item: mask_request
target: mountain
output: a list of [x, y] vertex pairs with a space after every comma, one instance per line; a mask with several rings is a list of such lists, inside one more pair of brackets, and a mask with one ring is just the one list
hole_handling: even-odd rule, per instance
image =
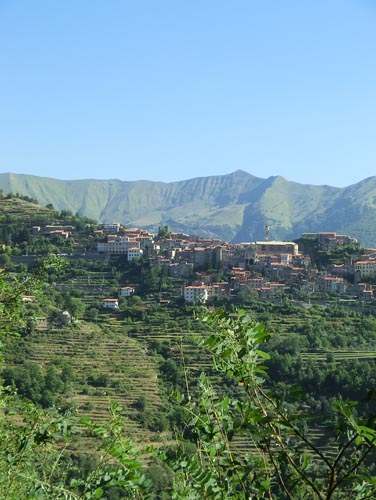
[[168, 225], [172, 231], [179, 231], [237, 242], [263, 240], [265, 223], [270, 226], [272, 239], [296, 239], [303, 232], [330, 231], [349, 234], [356, 237], [363, 246], [376, 246], [376, 177], [371, 177], [353, 185], [344, 188], [300, 184], [275, 176], [263, 179], [240, 170], [227, 175], [204, 177], [169, 183], [146, 181], [95, 180], [60, 180], [29, 175], [8, 173], [0, 174], [0, 189], [5, 193], [11, 192], [29, 196], [38, 200], [41, 205], [53, 204], [56, 209], [76, 212], [102, 222], [119, 221], [125, 225], [142, 227], [155, 231], [159, 225]]

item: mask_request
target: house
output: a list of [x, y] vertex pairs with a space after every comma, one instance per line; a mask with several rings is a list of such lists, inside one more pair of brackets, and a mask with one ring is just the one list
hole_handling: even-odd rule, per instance
[[112, 222], [114, 223], [106, 224], [100, 224], [98, 227], [104, 231], [110, 233], [117, 233], [121, 230], [120, 229], [121, 226], [119, 222]]
[[130, 261], [137, 257], [141, 257], [143, 253], [142, 249], [140, 247], [140, 242], [135, 238], [131, 238], [127, 236], [121, 236], [117, 234], [108, 234], [106, 242], [97, 242], [97, 249], [98, 253], [106, 253], [109, 255], [119, 255], [123, 254], [127, 255], [128, 260]]
[[135, 294], [135, 288], [129, 286], [125, 286], [125, 287], [120, 288], [119, 293], [119, 297], [129, 297]]
[[118, 309], [119, 305], [118, 303], [118, 299], [112, 298], [107, 298], [102, 300], [102, 305], [104, 308], [111, 309]]
[[354, 265], [354, 269], [355, 273], [358, 278], [369, 277], [373, 277], [376, 273], [376, 260], [374, 259], [371, 259], [367, 260], [363, 260], [357, 261]]
[[192, 286], [188, 286], [184, 287], [184, 298], [185, 302], [192, 303], [197, 303], [206, 302], [208, 298], [208, 287], [204, 285], [190, 285]]
[[213, 283], [213, 285], [208, 288], [208, 298], [212, 299], [214, 297], [221, 298], [230, 296], [230, 284], [227, 282], [220, 282], [218, 283]]
[[57, 230], [52, 230], [47, 233], [46, 236], [52, 237], [57, 236], [59, 236], [65, 239], [69, 239], [68, 238], [71, 233], [68, 231], [67, 231], [60, 229], [55, 229]]
[[357, 239], [348, 235], [336, 234], [336, 232], [319, 232], [317, 233], [303, 233], [302, 236], [303, 239], [307, 239], [316, 240], [318, 245], [319, 249], [323, 250], [327, 250], [335, 248], [339, 246], [346, 245], [354, 245], [358, 243]]
[[374, 300], [373, 290], [369, 289], [363, 289], [360, 296], [360, 300], [364, 301], [365, 302], [369, 302]]
[[130, 262], [135, 259], [137, 258], [141, 258], [143, 254], [143, 253], [142, 249], [138, 246], [134, 246], [130, 248], [128, 248], [127, 255], [127, 260]]
[[193, 263], [191, 263], [183, 261], [184, 262], [179, 262], [170, 264], [169, 269], [169, 275], [175, 277], [183, 277], [191, 275], [193, 272]]
[[346, 289], [346, 283], [344, 279], [340, 277], [324, 276], [319, 278], [319, 289], [324, 292], [343, 293], [345, 293]]

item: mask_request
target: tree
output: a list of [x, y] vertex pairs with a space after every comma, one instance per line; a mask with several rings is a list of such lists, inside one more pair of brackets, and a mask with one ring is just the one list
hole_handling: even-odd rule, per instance
[[[330, 500], [346, 498], [362, 500], [376, 498], [376, 488], [372, 467], [375, 461], [376, 432], [374, 415], [360, 413], [360, 405], [350, 401], [336, 402], [337, 415], [333, 422], [331, 439], [327, 427], [323, 429], [326, 440], [331, 446], [331, 453], [311, 439], [311, 421], [305, 407], [301, 404], [299, 389], [280, 383], [271, 388], [266, 384], [267, 369], [264, 365], [269, 357], [262, 346], [269, 336], [266, 328], [249, 317], [242, 310], [229, 313], [217, 310], [200, 314], [199, 319], [207, 327], [200, 353], [206, 350], [213, 354], [213, 364], [207, 374], [202, 373], [193, 389], [188, 385], [188, 373], [181, 370], [172, 362], [161, 360], [164, 376], [172, 383], [178, 380], [185, 393], [176, 397], [186, 414], [183, 436], [188, 442], [160, 453], [165, 465], [149, 470], [151, 479], [163, 469], [167, 475], [168, 498], [177, 499], [298, 499]], [[97, 426], [88, 419], [60, 412], [54, 408], [43, 409], [2, 386], [0, 390], [0, 405], [7, 410], [0, 414], [0, 497], [5, 500], [48, 499], [147, 498], [150, 491], [138, 454], [125, 432], [119, 404], [110, 405], [109, 422]], [[26, 323], [21, 295], [43, 293], [45, 286], [44, 277], [52, 263], [43, 265], [34, 275], [15, 280], [5, 273], [0, 273], [0, 313], [1, 335], [16, 334]], [[48, 381], [39, 367], [27, 366], [19, 382], [25, 392], [39, 389], [42, 404], [49, 405], [53, 391], [62, 389], [72, 376], [69, 370], [59, 372], [58, 367], [47, 368]], [[98, 446], [90, 467], [80, 469], [71, 442], [81, 432], [97, 438]], [[344, 381], [357, 387], [369, 374], [360, 363], [356, 364], [357, 379], [353, 381], [344, 367], [337, 369], [334, 360], [329, 360], [327, 374], [335, 385]], [[139, 401], [143, 420], [149, 428], [162, 431], [166, 424], [161, 414], [148, 413], [143, 401]], [[247, 440], [248, 453], [236, 452], [233, 443], [237, 435]], [[299, 370], [312, 370], [314, 365], [300, 361]], [[369, 404], [375, 401], [375, 391], [369, 391]], [[30, 388], [31, 379], [36, 379], [38, 387]], [[175, 420], [183, 421], [178, 414]]]
[[86, 307], [85, 303], [80, 299], [76, 297], [68, 296], [66, 302], [66, 307], [71, 314], [75, 319], [82, 317], [85, 311]]
[[[179, 400], [185, 403], [188, 435], [197, 443], [197, 453], [187, 456], [183, 453], [167, 461], [175, 472], [172, 498], [209, 499], [235, 498], [242, 499], [278, 498], [327, 500], [345, 498], [359, 499], [376, 498], [376, 487], [372, 472], [372, 465], [375, 459], [376, 441], [375, 418], [371, 415], [360, 417], [357, 413], [357, 403], [349, 401], [336, 402], [337, 415], [330, 444], [337, 449], [334, 454], [328, 453], [310, 437], [310, 420], [302, 405], [293, 403], [299, 395], [299, 389], [283, 387], [283, 391], [270, 390], [265, 385], [266, 367], [262, 364], [270, 357], [260, 348], [269, 335], [264, 326], [253, 321], [242, 310], [231, 315], [219, 310], [201, 317], [211, 332], [202, 344], [213, 353], [214, 365], [227, 381], [232, 380], [235, 393], [218, 394], [207, 375], [201, 374], [198, 386], [198, 397], [194, 397], [187, 385], [185, 397], [180, 396]], [[235, 452], [232, 443], [235, 434], [248, 440], [251, 451], [245, 454]]]
[[172, 233], [169, 230], [168, 226], [159, 226], [157, 236], [156, 234], [155, 240], [158, 241], [164, 239], [172, 238], [171, 237]]
[[10, 254], [5, 253], [1, 253], [3, 254], [0, 254], [0, 266], [7, 268], [11, 265], [11, 259], [9, 255]]
[[[68, 413], [61, 413], [55, 408], [43, 409], [26, 398], [40, 399], [42, 404], [49, 405], [54, 392], [61, 389], [70, 378], [69, 370], [63, 370], [58, 377], [56, 368], [50, 367], [44, 377], [40, 366], [28, 363], [20, 370], [8, 370], [8, 376], [13, 380], [17, 379], [25, 398], [20, 398], [14, 390], [0, 383], [0, 407], [7, 409], [0, 414], [0, 495], [2, 500], [14, 500], [47, 499], [84, 500], [104, 498], [105, 492], [120, 488], [124, 498], [145, 498], [151, 488], [141, 469], [142, 464], [132, 443], [125, 435], [121, 414], [122, 408], [114, 402], [110, 407], [110, 417], [107, 423], [100, 425], [95, 424], [87, 418], [78, 418]], [[19, 279], [13, 279], [4, 272], [0, 273], [0, 336], [17, 335], [18, 328], [24, 327], [22, 294], [41, 293], [46, 285], [42, 280], [50, 269], [56, 269], [60, 262], [52, 259], [49, 263], [45, 263], [31, 275]], [[95, 456], [97, 460], [95, 468], [89, 471], [77, 471], [75, 455], [68, 451], [70, 444], [78, 433], [97, 438], [98, 448]]]
[[96, 323], [98, 319], [99, 313], [98, 309], [95, 307], [90, 307], [90, 308], [86, 310], [86, 315], [88, 320]]

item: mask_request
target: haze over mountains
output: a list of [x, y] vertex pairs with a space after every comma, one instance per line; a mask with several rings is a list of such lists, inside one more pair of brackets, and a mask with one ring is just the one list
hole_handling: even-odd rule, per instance
[[344, 188], [301, 184], [276, 176], [265, 179], [256, 177], [240, 170], [227, 175], [195, 178], [183, 181], [167, 183], [147, 181], [93, 180], [62, 180], [23, 174], [0, 173], [0, 188], [5, 193], [12, 192], [36, 198], [41, 205], [53, 204], [56, 209], [77, 212], [102, 222], [120, 221], [123, 225], [142, 227], [155, 231], [159, 225], [167, 225], [173, 230], [236, 242], [260, 240], [264, 239], [264, 227], [267, 223], [271, 229], [271, 238], [287, 240], [298, 238], [303, 232], [334, 231], [355, 236], [363, 246], [376, 246], [376, 176]]

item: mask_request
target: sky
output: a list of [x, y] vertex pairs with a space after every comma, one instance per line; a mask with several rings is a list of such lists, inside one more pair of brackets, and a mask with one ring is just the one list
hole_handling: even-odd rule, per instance
[[376, 174], [376, 5], [374, 0], [183, 0], [0, 0], [0, 172], [20, 173], [62, 179], [116, 179], [131, 181], [142, 179], [169, 182], [205, 176], [224, 175], [240, 169], [262, 178], [280, 175], [291, 181], [308, 184], [326, 184], [339, 187], [348, 186]]

